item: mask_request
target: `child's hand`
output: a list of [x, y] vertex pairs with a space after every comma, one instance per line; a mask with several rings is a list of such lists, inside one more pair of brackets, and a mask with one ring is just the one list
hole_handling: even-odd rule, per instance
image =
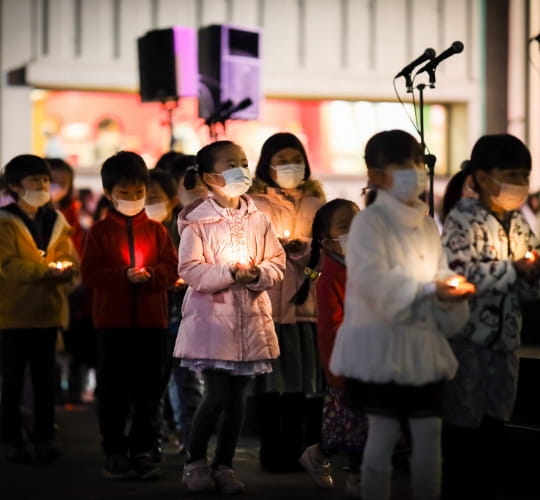
[[302, 252], [306, 249], [307, 243], [304, 241], [297, 239], [280, 239], [281, 242], [285, 251], [293, 254]]
[[130, 282], [136, 284], [141, 284], [146, 282], [151, 279], [151, 274], [143, 267], [138, 269], [133, 267], [129, 267], [127, 271], [127, 277]]
[[260, 275], [260, 270], [257, 266], [253, 265], [249, 267], [237, 264], [231, 271], [236, 282], [243, 284], [248, 284], [258, 280]]
[[460, 275], [456, 275], [444, 280], [435, 280], [436, 288], [436, 294], [440, 301], [461, 301], [466, 300], [472, 296], [476, 291], [475, 285], [467, 281], [465, 277]]
[[66, 283], [72, 280], [74, 276], [75, 272], [73, 268], [73, 262], [62, 262], [61, 266], [57, 262], [53, 262], [48, 265], [48, 276], [53, 279], [57, 282], [62, 283]]

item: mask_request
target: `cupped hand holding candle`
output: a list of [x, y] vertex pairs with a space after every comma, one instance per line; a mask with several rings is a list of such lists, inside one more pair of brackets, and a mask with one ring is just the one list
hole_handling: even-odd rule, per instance
[[540, 261], [538, 253], [534, 250], [526, 252], [523, 257], [517, 260], [513, 261], [513, 264], [517, 274], [521, 277], [530, 282], [536, 281], [540, 275]]
[[143, 266], [142, 268], [129, 267], [126, 273], [128, 280], [132, 283], [136, 284], [140, 283], [144, 283], [150, 280], [151, 275], [147, 269]]
[[455, 301], [464, 300], [468, 298], [476, 292], [476, 288], [474, 284], [467, 281], [465, 277], [461, 275], [455, 275], [445, 280], [436, 280], [436, 293], [440, 300], [451, 301], [451, 300]]
[[73, 276], [74, 272], [73, 267], [73, 261], [55, 261], [48, 264], [48, 271], [50, 276], [60, 279], [63, 282], [69, 281]]

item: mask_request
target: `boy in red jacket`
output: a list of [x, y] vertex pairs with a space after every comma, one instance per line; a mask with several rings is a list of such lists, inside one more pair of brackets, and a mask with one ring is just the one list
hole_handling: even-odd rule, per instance
[[[148, 171], [142, 158], [133, 152], [120, 152], [105, 161], [101, 169], [101, 177], [105, 195], [113, 204], [104, 219], [98, 222], [90, 229], [82, 256], [81, 273], [83, 282], [93, 290], [93, 323], [98, 332], [97, 389], [98, 415], [103, 447], [106, 458], [104, 473], [107, 478], [119, 479], [135, 476], [141, 479], [158, 478], [161, 474], [160, 469], [151, 462], [149, 453], [156, 436], [156, 420], [161, 393], [168, 317], [167, 290], [177, 279], [177, 254], [171, 239], [166, 230], [161, 224], [148, 218], [144, 210], [148, 179]], [[124, 432], [130, 411], [132, 416], [129, 435]]]

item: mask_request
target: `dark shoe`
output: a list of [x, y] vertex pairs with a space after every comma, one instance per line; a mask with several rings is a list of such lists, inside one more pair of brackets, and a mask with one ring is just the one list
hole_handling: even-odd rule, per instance
[[105, 477], [109, 479], [116, 480], [127, 479], [135, 477], [135, 473], [133, 469], [130, 461], [126, 455], [122, 454], [117, 454], [115, 455], [111, 455], [106, 458], [105, 466], [103, 472]]
[[33, 463], [33, 457], [31, 453], [23, 446], [19, 447], [11, 447], [8, 451], [6, 455], [6, 460], [8, 463], [19, 464], [29, 464]]
[[50, 444], [46, 443], [36, 443], [35, 448], [35, 459], [37, 463], [46, 464], [51, 463], [56, 460], [60, 458], [62, 454], [60, 450]]
[[162, 472], [160, 468], [153, 462], [149, 454], [138, 454], [131, 458], [131, 465], [139, 479], [144, 480], [157, 479], [162, 476]]

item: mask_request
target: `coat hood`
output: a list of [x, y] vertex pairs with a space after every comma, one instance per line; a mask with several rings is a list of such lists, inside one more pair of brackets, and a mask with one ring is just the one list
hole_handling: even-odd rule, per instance
[[[299, 189], [303, 189], [307, 195], [316, 197], [326, 202], [326, 199], [322, 185], [319, 181], [312, 179], [308, 179], [299, 186]], [[255, 177], [253, 179], [253, 183], [248, 193], [251, 194], [262, 194], [267, 193], [268, 189], [273, 190], [273, 189], [280, 190], [280, 188], [271, 186], [262, 180]]]

